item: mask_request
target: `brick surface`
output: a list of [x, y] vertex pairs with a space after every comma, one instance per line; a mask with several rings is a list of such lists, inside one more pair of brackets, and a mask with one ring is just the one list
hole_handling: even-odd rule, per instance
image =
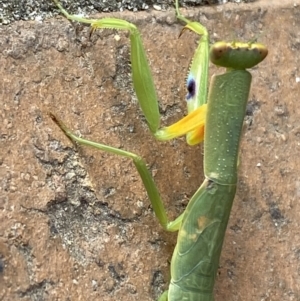
[[[49, 118], [47, 112], [54, 112], [71, 128], [85, 137], [138, 153], [145, 158], [162, 194], [171, 218], [178, 216], [203, 179], [201, 147], [188, 147], [183, 138], [165, 143], [158, 142], [150, 135], [133, 93], [130, 72], [128, 34], [114, 31], [96, 31], [89, 40], [89, 28], [78, 26], [74, 27], [63, 17], [42, 22], [18, 22], [0, 29], [1, 100], [0, 187], [0, 300], [155, 300], [167, 287], [169, 279], [169, 263], [176, 240], [176, 234], [165, 233], [158, 224], [152, 212], [144, 189], [131, 161], [87, 148], [76, 149]], [[270, 49], [267, 59], [252, 71], [253, 81], [241, 150], [238, 189], [225, 239], [215, 291], [216, 301], [227, 300], [300, 300], [299, 260], [300, 254], [299, 218], [300, 180], [300, 113], [298, 101], [300, 93], [300, 1], [261, 1], [249, 4], [220, 6], [183, 11], [184, 15], [202, 22], [209, 30], [213, 42], [222, 39], [250, 40], [255, 36]], [[158, 93], [163, 125], [170, 124], [185, 115], [185, 94], [184, 79], [198, 38], [190, 32], [177, 39], [182, 26], [175, 20], [174, 12], [126, 13], [116, 15], [138, 24], [146, 48]], [[224, 71], [211, 67], [211, 73]]]

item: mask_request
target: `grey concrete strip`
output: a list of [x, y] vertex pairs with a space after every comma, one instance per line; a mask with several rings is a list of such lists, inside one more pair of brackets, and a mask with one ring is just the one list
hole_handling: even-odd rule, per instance
[[[98, 1], [90, 0], [76, 0], [78, 1], [68, 0], [61, 3], [67, 8], [70, 13], [87, 15], [94, 14], [97, 12], [121, 12], [125, 10], [135, 11], [144, 10], [153, 10], [164, 11], [173, 7], [174, 0], [162, 0], [158, 1], [152, 0], [117, 0], [102, 0]], [[8, 24], [15, 21], [22, 20], [33, 20], [40, 21], [52, 16], [55, 11], [55, 6], [51, 0], [7, 0], [9, 1], [0, 0], [0, 24]], [[256, 0], [183, 0], [179, 2], [184, 6], [190, 6], [220, 4], [224, 4], [228, 2], [233, 2], [237, 3], [246, 2], [253, 2]]]

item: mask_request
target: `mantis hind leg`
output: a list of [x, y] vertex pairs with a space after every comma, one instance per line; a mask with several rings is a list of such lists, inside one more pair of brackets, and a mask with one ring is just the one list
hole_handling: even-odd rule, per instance
[[156, 216], [158, 218], [159, 222], [164, 229], [171, 232], [177, 231], [179, 229], [182, 219], [183, 214], [173, 221], [168, 221], [166, 211], [158, 190], [156, 185], [151, 174], [147, 168], [145, 161], [139, 156], [133, 153], [116, 148], [79, 137], [69, 130], [67, 126], [53, 114], [49, 113], [50, 118], [55, 122], [64, 133], [73, 143], [77, 143], [83, 145], [93, 147], [102, 151], [132, 159], [133, 162], [141, 178], [146, 190], [152, 206]]
[[168, 301], [168, 290], [166, 291], [159, 297], [158, 301]]

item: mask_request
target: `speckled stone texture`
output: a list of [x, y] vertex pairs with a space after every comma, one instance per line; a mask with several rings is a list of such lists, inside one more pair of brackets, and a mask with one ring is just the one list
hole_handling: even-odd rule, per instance
[[[128, 34], [114, 31], [96, 31], [89, 40], [89, 28], [79, 25], [74, 28], [63, 16], [43, 21], [21, 21], [0, 28], [1, 103], [0, 112], [0, 300], [91, 300], [112, 301], [155, 300], [168, 287], [170, 259], [177, 235], [164, 232], [155, 219], [144, 189], [131, 161], [87, 148], [75, 148], [46, 114], [50, 111], [56, 114], [75, 131], [87, 138], [135, 152], [145, 158], [165, 201], [170, 217], [178, 216], [202, 181], [202, 147], [188, 147], [183, 138], [163, 143], [153, 140], [138, 106], [131, 84]], [[300, 1], [261, 0], [250, 4], [228, 4], [221, 6], [181, 11], [185, 16], [202, 22], [209, 30], [213, 42], [221, 39], [250, 40], [256, 37], [270, 49], [266, 60], [251, 71], [253, 80], [241, 149], [238, 190], [227, 231], [215, 288], [215, 301], [283, 301], [300, 300], [300, 154]], [[173, 10], [166, 12], [151, 11], [136, 13], [124, 13], [115, 15], [138, 24], [146, 48], [158, 93], [163, 125], [173, 123], [185, 114], [185, 77], [198, 37], [188, 31], [178, 40], [182, 25], [176, 21]], [[211, 73], [224, 71], [213, 67]]]
[[[148, 10], [155, 9], [153, 10], [163, 11], [168, 9], [174, 7], [174, 0], [96, 0], [59, 0], [66, 9], [71, 13], [88, 15], [97, 12], [115, 12], [117, 11], [122, 12], [125, 10], [135, 11], [144, 10]], [[4, 24], [6, 25], [12, 22], [22, 20], [37, 20], [35, 21], [43, 20], [51, 16], [58, 11], [53, 0], [0, 0], [0, 24]], [[228, 2], [240, 3], [243, 2], [247, 3], [257, 1], [255, 0], [179, 0], [180, 6], [191, 5], [196, 6], [201, 5], [224, 4]]]

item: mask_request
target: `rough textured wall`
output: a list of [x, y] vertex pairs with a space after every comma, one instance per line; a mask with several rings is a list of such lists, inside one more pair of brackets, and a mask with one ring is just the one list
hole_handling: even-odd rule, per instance
[[[171, 218], [178, 216], [203, 179], [201, 147], [188, 147], [183, 138], [164, 143], [156, 142], [149, 132], [136, 101], [131, 85], [128, 34], [114, 31], [96, 31], [89, 40], [89, 28], [76, 26], [77, 30], [62, 17], [42, 22], [20, 22], [0, 28], [1, 103], [0, 146], [0, 299], [5, 300], [155, 300], [167, 287], [169, 279], [169, 263], [176, 239], [176, 234], [165, 233], [155, 220], [144, 189], [131, 161], [87, 148], [76, 149], [49, 118], [47, 112], [54, 112], [73, 129], [85, 137], [138, 153], [145, 158], [162, 194]], [[257, 37], [270, 48], [268, 58], [252, 71], [253, 81], [241, 150], [239, 186], [225, 240], [215, 291], [216, 301], [227, 300], [300, 300], [300, 237], [299, 233], [300, 197], [300, 112], [298, 103], [300, 92], [300, 0], [294, 1], [259, 1], [249, 4], [193, 9], [182, 13], [207, 25], [213, 41], [221, 39], [249, 39]], [[174, 12], [153, 12], [118, 14], [139, 26], [151, 65], [159, 97], [163, 124], [170, 124], [185, 115], [185, 75], [198, 38], [190, 32], [177, 39], [182, 26], [174, 19]], [[211, 72], [224, 72], [213, 67]]]

